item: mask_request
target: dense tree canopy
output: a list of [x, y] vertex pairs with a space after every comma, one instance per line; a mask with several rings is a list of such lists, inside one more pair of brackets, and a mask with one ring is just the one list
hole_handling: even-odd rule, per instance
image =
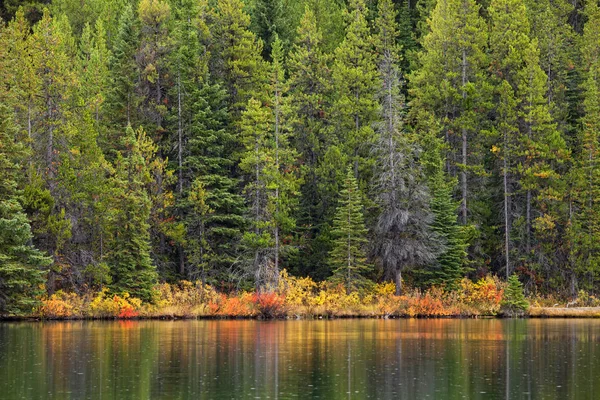
[[517, 274], [528, 292], [573, 294], [582, 289], [594, 291], [600, 277], [600, 141], [600, 12], [597, 3], [588, 0], [583, 8], [566, 1], [500, 0], [342, 1], [304, 0], [125, 0], [95, 1], [56, 0], [0, 3], [0, 313], [28, 312], [42, 291], [73, 290], [79, 292], [106, 284], [113, 293], [128, 292], [150, 302], [154, 284], [196, 278], [225, 290], [274, 288], [281, 269], [320, 280], [331, 279], [354, 291], [371, 281], [395, 280], [399, 294], [404, 280], [417, 286], [444, 285], [451, 288], [464, 276]]

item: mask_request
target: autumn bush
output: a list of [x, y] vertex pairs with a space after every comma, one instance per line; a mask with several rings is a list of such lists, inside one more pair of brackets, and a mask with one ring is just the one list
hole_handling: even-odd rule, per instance
[[[327, 281], [318, 283], [309, 278], [292, 277], [284, 269], [280, 275], [277, 291], [264, 293], [242, 292], [220, 293], [209, 285], [184, 280], [174, 284], [165, 283], [157, 285], [154, 289], [153, 301], [146, 303], [125, 293], [115, 294], [105, 290], [80, 296], [74, 293], [58, 292], [41, 300], [37, 315], [48, 319], [77, 318], [148, 318], [249, 317], [270, 318], [293, 317], [299, 318], [330, 317], [431, 317], [497, 315], [500, 309], [506, 284], [496, 277], [486, 276], [474, 282], [466, 278], [461, 281], [458, 289], [453, 291], [447, 290], [442, 287], [432, 287], [425, 291], [406, 287], [402, 296], [395, 296], [395, 285], [391, 282], [378, 283], [360, 292], [347, 292], [344, 287]], [[595, 297], [582, 292], [577, 302], [587, 305], [599, 304]], [[544, 304], [556, 300], [545, 299]]]
[[142, 302], [140, 299], [132, 297], [127, 293], [123, 293], [119, 295], [113, 295], [108, 292], [108, 290], [104, 289], [95, 296], [89, 305], [88, 310], [89, 316], [93, 318], [114, 318], [118, 317], [123, 318], [130, 318], [137, 317], [142, 306]]
[[85, 308], [83, 299], [75, 293], [70, 293], [59, 291], [50, 296], [49, 298], [42, 299], [39, 311], [39, 316], [46, 319], [65, 319], [79, 317], [82, 315], [82, 310]]
[[505, 283], [501, 282], [498, 278], [489, 275], [475, 282], [465, 278], [460, 282], [460, 296], [458, 300], [464, 304], [472, 307], [477, 311], [479, 315], [497, 315], [500, 309], [504, 291]]
[[209, 315], [223, 317], [250, 317], [256, 315], [252, 302], [253, 294], [246, 292], [240, 292], [242, 293], [227, 295], [222, 293], [216, 296], [207, 304]]
[[273, 292], [268, 293], [255, 293], [252, 297], [252, 302], [254, 305], [258, 316], [262, 318], [280, 318], [287, 315], [286, 308], [286, 297]]
[[174, 284], [164, 283], [159, 285], [155, 288], [154, 305], [146, 308], [145, 312], [147, 316], [158, 316], [176, 318], [174, 317], [187, 318], [204, 316], [210, 314], [208, 305], [217, 298], [218, 294], [211, 286], [203, 284], [200, 281], [192, 282], [184, 280]]

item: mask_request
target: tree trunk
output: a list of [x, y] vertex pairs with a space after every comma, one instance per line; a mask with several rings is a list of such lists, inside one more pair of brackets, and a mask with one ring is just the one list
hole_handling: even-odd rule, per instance
[[183, 137], [182, 114], [181, 89], [180, 75], [177, 79], [178, 103], [178, 190], [179, 194], [183, 194]]
[[531, 210], [532, 194], [530, 188], [528, 191], [527, 189], [526, 200], [526, 252], [529, 254], [531, 250], [531, 231], [532, 227], [531, 214]]
[[401, 296], [402, 294], [402, 282], [401, 269], [396, 269], [395, 274], [395, 295], [397, 296]]
[[[466, 171], [467, 163], [467, 130], [463, 125], [462, 130], [462, 158], [461, 185], [462, 193], [461, 212], [462, 222], [465, 226], [467, 223], [467, 169]], [[465, 90], [465, 86], [467, 82], [466, 74], [467, 70], [466, 53], [466, 49], [463, 49], [462, 56], [462, 98], [466, 100], [467, 94]]]
[[508, 280], [510, 273], [509, 247], [510, 239], [509, 235], [510, 233], [509, 210], [508, 173], [507, 146], [507, 134], [505, 131], [504, 136], [504, 146], [503, 169], [503, 175], [504, 197], [504, 214], [505, 236], [505, 254], [506, 276], [507, 280]]

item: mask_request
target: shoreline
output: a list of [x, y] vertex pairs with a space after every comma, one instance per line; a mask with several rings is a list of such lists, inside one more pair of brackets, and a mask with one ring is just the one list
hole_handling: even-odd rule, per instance
[[358, 314], [338, 315], [287, 315], [279, 317], [252, 316], [220, 315], [171, 315], [167, 314], [148, 316], [124, 317], [102, 317], [80, 316], [45, 318], [37, 316], [0, 316], [0, 322], [25, 322], [74, 321], [140, 321], [149, 320], [158, 321], [195, 320], [248, 320], [267, 321], [318, 320], [361, 319], [509, 319], [513, 318], [524, 319], [559, 319], [584, 318], [589, 319], [600, 318], [600, 307], [531, 307], [528, 312], [520, 316], [488, 315], [389, 315], [362, 315]]

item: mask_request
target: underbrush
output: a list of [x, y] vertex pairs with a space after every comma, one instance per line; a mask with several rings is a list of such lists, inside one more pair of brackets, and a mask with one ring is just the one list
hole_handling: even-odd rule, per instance
[[498, 314], [506, 284], [495, 277], [487, 276], [475, 282], [465, 278], [460, 283], [457, 290], [449, 291], [441, 287], [433, 287], [426, 291], [409, 288], [400, 296], [395, 296], [395, 286], [391, 283], [381, 283], [359, 292], [346, 292], [344, 287], [326, 282], [318, 283], [309, 278], [290, 277], [284, 269], [280, 275], [278, 289], [272, 292], [262, 293], [246, 292], [220, 293], [210, 286], [199, 282], [181, 281], [176, 284], [163, 283], [155, 287], [152, 303], [145, 303], [127, 293], [114, 294], [105, 289], [95, 293], [78, 294], [59, 291], [41, 300], [41, 305], [34, 315], [46, 319], [102, 318], [106, 319], [149, 318], [292, 318], [378, 317], [383, 318], [412, 317], [459, 317], [494, 316]]

